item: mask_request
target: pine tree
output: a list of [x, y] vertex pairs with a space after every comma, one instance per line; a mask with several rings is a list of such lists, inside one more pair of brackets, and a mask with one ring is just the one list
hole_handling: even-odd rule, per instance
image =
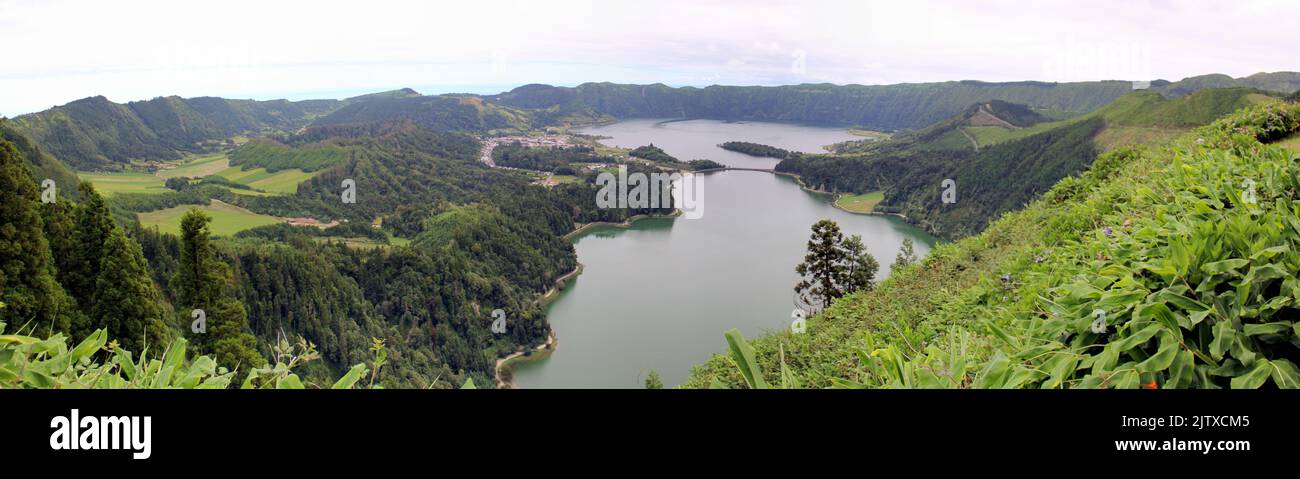
[[104, 245], [100, 271], [93, 297], [94, 310], [89, 314], [94, 328], [106, 328], [110, 336], [117, 339], [123, 348], [142, 354], [147, 346], [150, 351], [160, 352], [170, 343], [172, 332], [165, 322], [160, 296], [155, 288], [139, 245], [124, 234], [120, 228], [114, 228]]
[[189, 309], [214, 304], [221, 296], [230, 274], [227, 265], [217, 260], [207, 225], [211, 219], [200, 210], [192, 209], [182, 217], [181, 226], [182, 233], [180, 254], [176, 272], [171, 284], [177, 294], [177, 303]]
[[837, 223], [824, 219], [813, 225], [811, 238], [807, 244], [808, 250], [803, 262], [796, 267], [796, 272], [804, 278], [796, 285], [795, 290], [803, 302], [817, 308], [829, 306], [834, 300], [859, 289], [871, 289], [874, 285], [874, 277], [879, 267], [875, 258], [867, 252], [859, 236], [855, 235], [846, 240]]
[[915, 254], [913, 241], [909, 238], [905, 238], [901, 246], [900, 251], [896, 257], [895, 261], [891, 267], [891, 270], [899, 270], [917, 262], [917, 258]]
[[62, 284], [66, 284], [68, 280], [67, 273], [72, 269], [74, 253], [77, 248], [75, 240], [75, 222], [76, 204], [64, 198], [60, 198], [53, 203], [42, 203], [41, 208], [44, 230], [53, 258], [56, 270], [56, 280]]
[[23, 159], [11, 143], [0, 139], [0, 302], [7, 306], [0, 310], [0, 320], [9, 324], [8, 331], [16, 331], [25, 326], [43, 332], [70, 332], [72, 303], [55, 279], [53, 261], [38, 208], [39, 192], [36, 183], [30, 176]]
[[841, 296], [840, 285], [846, 281], [843, 252], [840, 247], [844, 237], [837, 223], [825, 219], [819, 221], [812, 226], [812, 234], [807, 245], [808, 251], [803, 262], [796, 267], [796, 272], [805, 278], [796, 285], [795, 290], [808, 304], [826, 307], [833, 300]]
[[845, 255], [846, 267], [846, 283], [842, 289], [844, 295], [859, 290], [870, 290], [874, 288], [874, 278], [879, 268], [878, 262], [867, 250], [859, 235], [852, 235], [844, 242], [842, 247]]
[[645, 389], [663, 389], [664, 385], [660, 376], [657, 371], [651, 370], [648, 374], [644, 381]]
[[[75, 299], [83, 312], [89, 312], [94, 310], [93, 296], [100, 269], [103, 247], [109, 236], [116, 226], [105, 202], [89, 182], [81, 182], [78, 189], [82, 198], [82, 203], [77, 207], [75, 228], [73, 236], [74, 247], [67, 270], [60, 275], [65, 279], [62, 284]], [[79, 331], [80, 335], [91, 331]]]
[[[212, 354], [220, 366], [240, 370], [236, 383], [240, 382], [251, 369], [265, 364], [265, 359], [256, 351], [256, 338], [247, 331], [248, 325], [247, 313], [242, 303], [227, 296], [227, 286], [233, 279], [229, 266], [218, 258], [207, 226], [210, 218], [200, 210], [192, 209], [182, 217], [181, 225], [182, 233], [180, 255], [177, 271], [171, 284], [175, 290], [187, 333], [196, 350], [202, 354]], [[202, 310], [206, 323], [206, 332], [196, 332], [190, 327], [193, 310]]]

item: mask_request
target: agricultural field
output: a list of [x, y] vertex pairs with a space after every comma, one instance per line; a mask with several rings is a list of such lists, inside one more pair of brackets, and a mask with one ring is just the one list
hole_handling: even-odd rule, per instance
[[210, 228], [213, 235], [218, 236], [229, 236], [241, 231], [252, 228], [282, 222], [280, 218], [255, 213], [245, 209], [213, 199], [209, 205], [182, 205], [161, 210], [138, 214], [138, 219], [143, 227], [157, 227], [161, 232], [179, 234], [181, 218], [188, 210], [196, 208], [202, 210], [212, 218]]
[[229, 157], [224, 153], [190, 157], [178, 164], [176, 168], [160, 170], [154, 173], [138, 172], [78, 172], [79, 177], [94, 184], [97, 189], [107, 197], [122, 193], [162, 193], [168, 190], [163, 185], [167, 179], [177, 177], [200, 178], [215, 175], [262, 191], [231, 189], [236, 194], [260, 196], [296, 194], [298, 184], [314, 176], [318, 172], [306, 172], [300, 169], [287, 169], [272, 173], [263, 168], [246, 170], [242, 167], [231, 167]]
[[121, 172], [77, 172], [81, 180], [91, 182], [102, 196], [109, 197], [124, 193], [161, 193], [168, 191], [164, 185], [164, 179], [149, 173]]
[[179, 164], [176, 168], [156, 171], [155, 175], [163, 179], [178, 177], [201, 178], [220, 172], [229, 168], [229, 159], [225, 153], [213, 154], [193, 157]]
[[[272, 193], [281, 194], [296, 194], [298, 184], [314, 176], [317, 172], [306, 172], [300, 169], [287, 169], [272, 173], [263, 168], [258, 168], [247, 170], [242, 167], [230, 167], [214, 174], [228, 180]], [[236, 193], [248, 193], [257, 194], [254, 192], [240, 192]]]
[[834, 205], [839, 208], [854, 213], [866, 214], [872, 212], [875, 206], [883, 200], [883, 192], [878, 191], [863, 194], [849, 195], [843, 195], [837, 198]]

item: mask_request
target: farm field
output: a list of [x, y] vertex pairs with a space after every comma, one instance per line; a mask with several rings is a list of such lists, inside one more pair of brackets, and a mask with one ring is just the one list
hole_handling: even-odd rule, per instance
[[169, 178], [178, 177], [201, 178], [214, 174], [229, 168], [229, 159], [225, 153], [216, 153], [207, 155], [197, 156], [183, 162], [176, 168], [156, 171], [155, 175], [165, 180]]
[[314, 176], [317, 172], [306, 172], [300, 169], [287, 169], [272, 173], [263, 168], [258, 168], [246, 170], [242, 167], [229, 167], [215, 174], [228, 180], [272, 193], [283, 194], [291, 194], [296, 193], [298, 184]]
[[91, 182], [104, 197], [111, 197], [117, 194], [130, 193], [137, 193], [154, 194], [168, 191], [164, 185], [164, 179], [149, 173], [117, 172], [108, 173], [102, 172], [77, 172], [80, 179]]
[[254, 213], [248, 210], [213, 199], [209, 205], [182, 205], [161, 210], [138, 214], [138, 219], [143, 227], [156, 227], [162, 232], [179, 234], [181, 218], [189, 210], [195, 208], [202, 210], [212, 218], [210, 228], [213, 235], [218, 236], [229, 236], [241, 231], [264, 225], [279, 223], [281, 219], [271, 216]]
[[864, 214], [872, 212], [874, 206], [883, 200], [883, 192], [879, 191], [854, 195], [844, 195], [838, 198], [834, 205], [848, 212]]

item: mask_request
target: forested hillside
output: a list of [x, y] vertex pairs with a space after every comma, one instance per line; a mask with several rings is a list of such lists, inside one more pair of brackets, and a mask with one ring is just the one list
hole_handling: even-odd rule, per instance
[[717, 356], [695, 369], [688, 387], [756, 387], [761, 376], [784, 387], [975, 388], [1300, 388], [1300, 329], [1293, 327], [1300, 298], [1300, 152], [1273, 144], [1300, 132], [1300, 104], [1271, 102], [1245, 109], [1159, 147], [1124, 148], [1104, 154], [1084, 172], [1061, 180], [1040, 198], [994, 222], [981, 234], [936, 248], [920, 263], [898, 268], [874, 290], [849, 295], [808, 321], [805, 333], [778, 332], [734, 345], [732, 357]]
[[[7, 197], [4, 261], [2, 318], [10, 331], [46, 336], [57, 333], [79, 342], [101, 328], [122, 347], [140, 354], [179, 337], [187, 338], [193, 351], [211, 355], [216, 365], [236, 372], [235, 385], [261, 364], [275, 361], [280, 342], [307, 341], [320, 357], [296, 371], [307, 384], [329, 384], [375, 355], [374, 341], [383, 340], [387, 372], [375, 383], [391, 387], [452, 387], [472, 378], [478, 384], [492, 384], [496, 359], [543, 342], [550, 331], [538, 298], [578, 265], [566, 236], [583, 222], [621, 222], [636, 214], [668, 214], [672, 209], [602, 209], [595, 206], [594, 171], [576, 181], [551, 188], [535, 185], [530, 175], [489, 168], [478, 161], [480, 141], [466, 134], [434, 131], [410, 121], [319, 126], [251, 141], [229, 152], [232, 165], [273, 170], [300, 169], [318, 173], [287, 195], [248, 194], [217, 177], [178, 183], [176, 189], [157, 193], [121, 193], [107, 201], [88, 184], [80, 184], [22, 133], [5, 128], [4, 159]], [[138, 227], [135, 214], [179, 206], [206, 206], [215, 201], [281, 217], [310, 216], [332, 228], [294, 227], [282, 223], [248, 230], [233, 237], [216, 237], [197, 210], [183, 215], [180, 236]], [[75, 186], [61, 189], [58, 202], [42, 206], [36, 178], [62, 172]], [[595, 159], [588, 148], [547, 152], [565, 164]], [[190, 332], [192, 309], [205, 309], [211, 335]], [[505, 331], [491, 331], [492, 312], [500, 308], [507, 318]], [[345, 179], [355, 186], [356, 202], [344, 202], [339, 193]]]
[[[1195, 126], [1207, 124], [1215, 118], [1253, 103], [1278, 101], [1255, 89], [1208, 89], [1170, 100], [1150, 91], [1133, 92], [1092, 113], [1067, 120], [1008, 127], [974, 125], [971, 121], [987, 109], [977, 105], [957, 116], [920, 131], [883, 142], [864, 142], [856, 147], [840, 147], [840, 155], [804, 155], [784, 160], [776, 167], [777, 171], [798, 174], [809, 187], [836, 192], [858, 193], [884, 191], [884, 199], [876, 208], [877, 212], [896, 213], [938, 235], [955, 238], [979, 232], [989, 221], [1036, 198], [1059, 180], [1085, 169], [1099, 153], [1117, 146], [1164, 141]], [[956, 200], [950, 204], [942, 203], [944, 180], [952, 179]], [[1021, 111], [1002, 106], [998, 111]]]
[[466, 95], [460, 96], [444, 95], [440, 96], [393, 96], [363, 97], [317, 120], [315, 125], [332, 125], [366, 123], [380, 121], [408, 121], [421, 127], [439, 131], [462, 132], [516, 132], [528, 129], [533, 122], [528, 112], [493, 104], [475, 96]]
[[726, 120], [789, 121], [836, 126], [851, 126], [888, 131], [923, 127], [958, 113], [975, 103], [992, 100], [1005, 100], [1044, 110], [1072, 114], [1086, 114], [1131, 90], [1130, 82], [1042, 83], [1038, 82], [989, 83], [974, 81], [874, 86], [816, 84], [770, 87], [744, 86], [722, 86], [673, 88], [661, 84], [631, 85], [604, 83], [586, 83], [573, 88], [532, 85], [485, 98], [502, 104], [524, 108], [540, 108], [558, 105], [585, 105], [598, 113], [619, 118], [704, 118]]
[[294, 129], [304, 126], [314, 118], [337, 107], [340, 102], [335, 100], [316, 100], [299, 102], [235, 100], [207, 97], [184, 99], [177, 97], [160, 97], [152, 100], [117, 104], [97, 95], [41, 112], [17, 117], [12, 120], [16, 128], [32, 138], [56, 158], [76, 170], [120, 170], [135, 162], [153, 162], [179, 159], [182, 153], [206, 151], [219, 146], [235, 135]]

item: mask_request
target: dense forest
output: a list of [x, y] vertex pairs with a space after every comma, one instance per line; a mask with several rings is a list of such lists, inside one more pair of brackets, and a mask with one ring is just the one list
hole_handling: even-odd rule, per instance
[[740, 141], [727, 141], [718, 146], [725, 150], [746, 154], [751, 156], [772, 158], [779, 159], [785, 159], [795, 157], [799, 155], [799, 153], [767, 145], [756, 143]]
[[518, 142], [512, 142], [499, 145], [493, 149], [493, 160], [499, 165], [508, 167], [540, 171], [554, 171], [567, 167], [570, 174], [574, 172], [572, 163], [615, 163], [616, 158], [606, 155], [600, 155], [591, 147], [583, 145], [562, 148], [556, 147], [532, 147], [523, 145]]

